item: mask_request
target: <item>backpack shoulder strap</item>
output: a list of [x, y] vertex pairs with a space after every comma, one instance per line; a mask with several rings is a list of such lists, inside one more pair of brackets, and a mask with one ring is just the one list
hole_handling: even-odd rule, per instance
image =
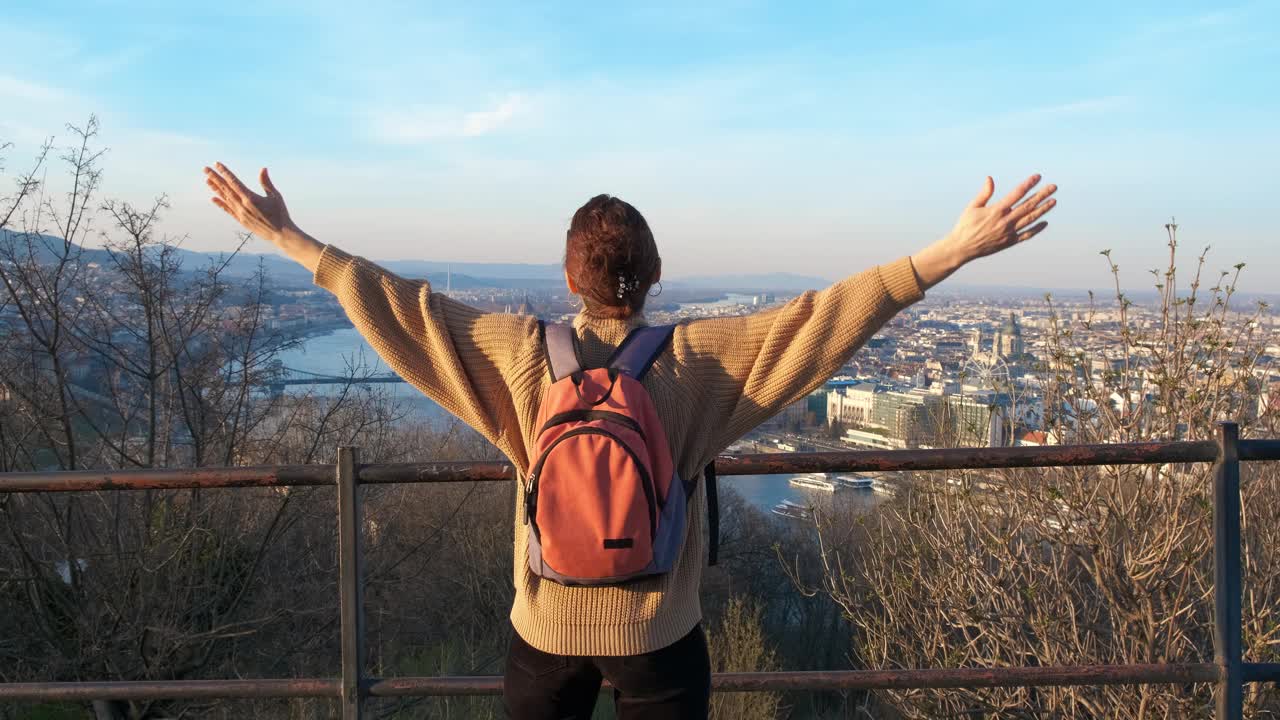
[[655, 361], [660, 356], [672, 339], [675, 328], [674, 324], [662, 326], [644, 326], [633, 329], [614, 352], [606, 366], [621, 371], [637, 380], [641, 380]]
[[572, 326], [561, 324], [547, 324], [543, 326], [545, 346], [549, 368], [553, 382], [569, 376], [582, 369], [578, 359], [576, 334]]
[[708, 517], [708, 535], [709, 539], [708, 556], [708, 563], [711, 567], [717, 564], [720, 540], [718, 490], [715, 463], [713, 459], [706, 467], [704, 473], [704, 480], [706, 484], [706, 493]]

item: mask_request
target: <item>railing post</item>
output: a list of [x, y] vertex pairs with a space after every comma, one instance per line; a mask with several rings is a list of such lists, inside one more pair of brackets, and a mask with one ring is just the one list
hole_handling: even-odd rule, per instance
[[1214, 635], [1215, 661], [1220, 670], [1216, 702], [1216, 720], [1240, 720], [1243, 714], [1241, 534], [1241, 509], [1238, 443], [1239, 429], [1235, 422], [1221, 422], [1219, 426], [1219, 459], [1215, 469], [1214, 492]]
[[343, 720], [360, 720], [362, 713], [362, 675], [365, 663], [361, 532], [362, 514], [359, 485], [357, 479], [358, 449], [353, 447], [339, 447], [337, 462], [337, 488], [339, 523], [339, 563], [342, 690], [341, 700]]

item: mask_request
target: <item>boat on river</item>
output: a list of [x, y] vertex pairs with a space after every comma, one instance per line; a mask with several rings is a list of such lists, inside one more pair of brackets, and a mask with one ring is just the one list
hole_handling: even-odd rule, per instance
[[841, 489], [845, 489], [842, 485], [831, 479], [828, 479], [825, 474], [819, 473], [812, 473], [793, 477], [789, 480], [789, 484], [794, 487], [833, 493]]
[[872, 490], [874, 486], [874, 480], [870, 477], [858, 475], [840, 475], [835, 478], [835, 481], [839, 487], [856, 490]]
[[891, 497], [895, 496], [898, 492], [898, 488], [896, 484], [890, 481], [875, 477], [872, 481], [872, 488], [873, 492]]
[[793, 519], [798, 519], [807, 520], [812, 518], [813, 510], [811, 506], [805, 505], [788, 500], [785, 500], [772, 508], [771, 512], [777, 515]]

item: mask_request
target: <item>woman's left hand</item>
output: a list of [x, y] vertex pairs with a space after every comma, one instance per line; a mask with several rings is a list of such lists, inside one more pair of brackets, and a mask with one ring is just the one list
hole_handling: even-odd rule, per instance
[[965, 209], [950, 233], [912, 257], [912, 262], [923, 289], [927, 289], [937, 284], [968, 262], [1003, 250], [1030, 239], [1044, 230], [1048, 223], [1039, 219], [1056, 206], [1056, 200], [1051, 197], [1058, 188], [1052, 183], [1028, 199], [1027, 194], [1039, 183], [1041, 176], [1037, 174], [1031, 176], [997, 203], [988, 204], [995, 191], [993, 179], [988, 176], [977, 196]]
[[966, 262], [993, 254], [1030, 239], [1046, 228], [1049, 223], [1038, 220], [1056, 206], [1056, 200], [1052, 198], [1058, 186], [1050, 184], [1031, 197], [1025, 197], [1041, 181], [1041, 176], [1035, 173], [996, 203], [989, 204], [995, 190], [993, 179], [987, 176], [983, 187], [973, 201], [964, 211], [946, 240], [957, 254]]

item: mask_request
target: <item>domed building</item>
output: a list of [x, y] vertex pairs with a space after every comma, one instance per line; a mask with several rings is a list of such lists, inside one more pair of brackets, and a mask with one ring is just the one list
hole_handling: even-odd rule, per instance
[[997, 335], [996, 350], [1002, 357], [1019, 357], [1026, 351], [1019, 322], [1015, 313], [1011, 311], [1008, 318]]

